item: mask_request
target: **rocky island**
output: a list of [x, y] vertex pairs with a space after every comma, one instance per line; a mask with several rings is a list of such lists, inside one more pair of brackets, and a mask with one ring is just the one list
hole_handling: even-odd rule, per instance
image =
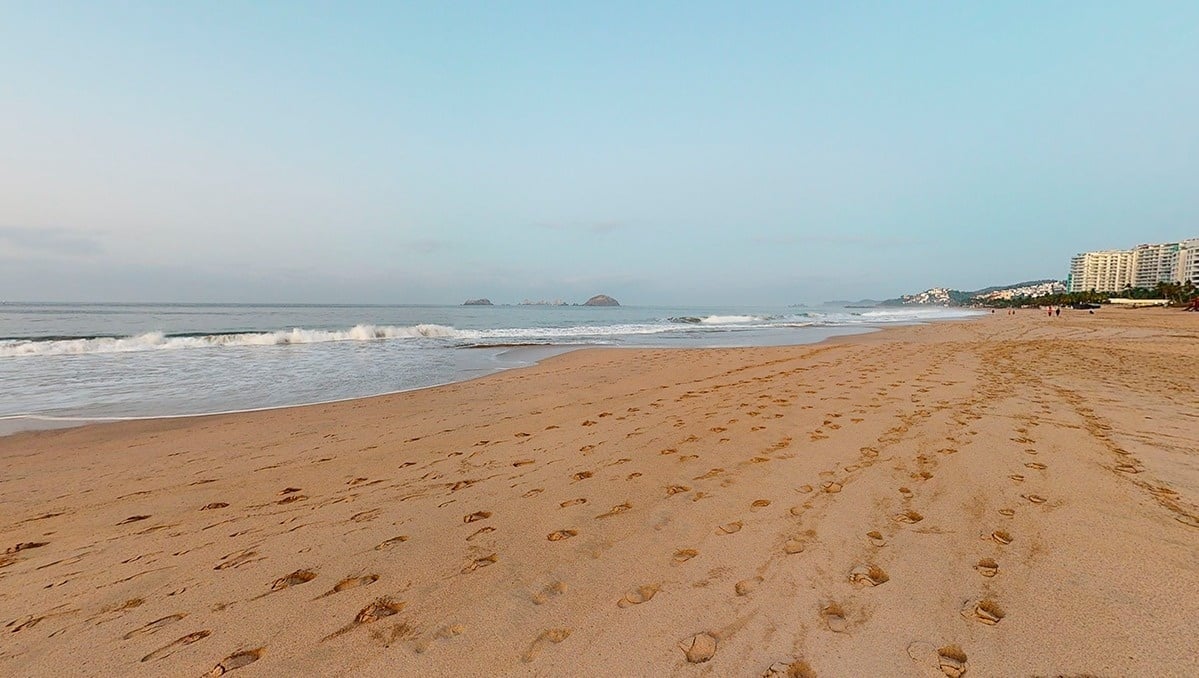
[[586, 306], [611, 306], [613, 307], [621, 305], [613, 298], [603, 294], [599, 294], [588, 299], [583, 305]]
[[482, 298], [478, 299], [471, 299], [467, 300], [462, 304], [465, 306], [493, 306], [492, 302], [486, 298]]

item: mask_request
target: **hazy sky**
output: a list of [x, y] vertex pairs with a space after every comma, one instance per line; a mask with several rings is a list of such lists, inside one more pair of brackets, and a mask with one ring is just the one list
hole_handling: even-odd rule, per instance
[[941, 285], [965, 289], [1065, 274], [1073, 252], [1199, 236], [1199, 2], [605, 3], [428, 2], [411, 4], [260, 2], [0, 2], [0, 300], [457, 302], [469, 297], [583, 299], [601, 291], [628, 303], [782, 303], [885, 296]]

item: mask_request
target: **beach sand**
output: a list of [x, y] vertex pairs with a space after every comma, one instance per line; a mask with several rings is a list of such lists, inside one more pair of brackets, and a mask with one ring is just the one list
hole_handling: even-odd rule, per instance
[[340, 403], [243, 414], [101, 425], [0, 437], [0, 676], [358, 675], [712, 675], [822, 675], [1197, 675], [1199, 668], [1199, 316], [1174, 311], [1107, 309], [1050, 319], [1038, 312], [892, 329], [813, 346], [706, 350], [581, 349], [531, 367], [435, 389]]

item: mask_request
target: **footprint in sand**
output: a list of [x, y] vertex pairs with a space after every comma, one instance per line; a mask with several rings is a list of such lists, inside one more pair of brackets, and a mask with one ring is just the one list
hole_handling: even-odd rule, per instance
[[539, 494], [544, 491], [543, 488], [535, 488], [525, 492], [522, 496], [522, 498], [530, 498]]
[[1012, 474], [1008, 476], [1011, 480], [1018, 482], [1022, 482], [1026, 479], [1023, 475], [1017, 474]]
[[760, 499], [752, 502], [750, 507], [755, 509], [760, 508], [768, 507], [771, 503], [771, 501], [766, 499]]
[[871, 544], [876, 547], [883, 547], [888, 543], [880, 531], [872, 531], [865, 534]]
[[579, 481], [587, 479], [593, 477], [593, 472], [589, 471], [582, 471], [572, 475], [571, 477], [573, 481]]
[[480, 528], [464, 539], [469, 542], [482, 535], [492, 532], [496, 531], [496, 528], [491, 526], [486, 526]]
[[739, 581], [735, 585], [735, 591], [738, 596], [746, 596], [756, 590], [763, 581], [761, 577], [756, 577]]
[[259, 660], [265, 652], [265, 648], [261, 648], [239, 651], [227, 657], [214, 667], [206, 676], [212, 678], [223, 675], [228, 672], [247, 666]]
[[551, 533], [546, 537], [550, 541], [559, 541], [571, 538], [572, 537], [577, 536], [578, 532], [572, 529], [562, 529]]
[[560, 628], [558, 629], [549, 629], [544, 631], [532, 642], [527, 650], [521, 657], [523, 662], [529, 663], [535, 660], [545, 646], [551, 643], [555, 644], [560, 643], [567, 639], [570, 635], [572, 630], [568, 628]]
[[800, 553], [804, 551], [805, 545], [803, 541], [797, 538], [790, 538], [784, 544], [783, 549], [785, 554], [792, 555]]
[[535, 459], [523, 459], [512, 462], [512, 466], [518, 467], [535, 463]]
[[1010, 508], [1000, 508], [997, 512], [1003, 516], [1010, 517], [1015, 515], [1015, 510]]
[[762, 675], [762, 678], [815, 678], [816, 674], [805, 661], [798, 660], [787, 662], [783, 661], [772, 664]]
[[981, 600], [968, 602], [962, 609], [961, 614], [968, 619], [973, 619], [987, 625], [993, 625], [997, 624], [1006, 616], [1004, 611], [992, 599], [983, 599]]
[[1044, 497], [1034, 494], [1028, 494], [1026, 495], [1022, 494], [1021, 497], [1032, 503], [1037, 504], [1041, 504], [1047, 501]]
[[280, 578], [274, 581], [271, 586], [271, 591], [277, 591], [294, 586], [309, 582], [317, 576], [314, 572], [307, 570], [298, 570], [290, 574]]
[[632, 507], [630, 502], [626, 502], [614, 506], [607, 512], [597, 515], [595, 519], [601, 519], [617, 515], [631, 509]]
[[967, 656], [958, 645], [949, 645], [938, 649], [930, 643], [918, 641], [910, 644], [907, 650], [909, 657], [914, 661], [932, 671], [937, 671], [950, 678], [960, 678], [967, 670]]
[[909, 488], [905, 487], [899, 487], [898, 492], [906, 499], [910, 499], [915, 495]]
[[153, 661], [165, 658], [173, 654], [180, 649], [186, 646], [208, 637], [213, 633], [209, 630], [201, 630], [182, 637], [164, 646], [157, 649], [141, 658], [139, 662], [144, 662]]
[[135, 515], [131, 516], [120, 522], [116, 525], [123, 525], [144, 520], [145, 520], [151, 517], [150, 515]]
[[214, 510], [228, 507], [230, 504], [223, 502], [213, 502], [201, 507], [200, 511], [207, 510]]
[[1039, 470], [1043, 470], [1047, 469], [1047, 465], [1042, 463], [1036, 462], [1029, 462], [1024, 464], [1025, 467], [1032, 469]]
[[660, 584], [653, 584], [640, 586], [626, 593], [617, 604], [619, 608], [625, 608], [644, 603], [652, 599], [660, 589]]
[[994, 541], [1002, 545], [1008, 545], [1014, 540], [1011, 534], [1003, 530], [996, 530], [991, 533], [990, 538]]
[[560, 503], [560, 507], [564, 508], [577, 505], [584, 504], [588, 501], [584, 498], [577, 498], [575, 499], [568, 500]]
[[498, 558], [497, 554], [494, 553], [487, 556], [475, 559], [462, 568], [461, 573], [465, 574], [488, 566], [497, 562]]
[[799, 487], [798, 490], [802, 493], [806, 494], [812, 492], [814, 489], [812, 485], [806, 484]]
[[967, 672], [967, 656], [963, 650], [957, 645], [950, 645], [938, 649], [938, 667], [942, 673], [950, 678], [958, 678]]
[[667, 496], [672, 496], [672, 495], [689, 491], [691, 488], [687, 486], [683, 485], [671, 485], [666, 487], [666, 492]]
[[128, 640], [135, 637], [153, 634], [165, 627], [186, 617], [188, 613], [177, 613], [150, 622], [141, 627], [128, 632], [122, 636], [122, 640]]
[[718, 642], [716, 637], [708, 633], [699, 633], [680, 642], [677, 646], [684, 652], [686, 659], [689, 663], [704, 663], [713, 658], [717, 650]]
[[352, 631], [359, 626], [373, 623], [381, 619], [389, 617], [399, 613], [405, 606], [404, 602], [395, 601], [389, 597], [385, 596], [376, 599], [361, 610], [350, 623], [322, 639], [328, 640]]
[[717, 528], [718, 533], [723, 534], [733, 534], [738, 532], [743, 528], [743, 524], [740, 520], [722, 525]]
[[257, 554], [256, 551], [249, 550], [239, 553], [226, 555], [218, 565], [214, 566], [214, 570], [234, 569], [247, 564], [263, 560], [263, 558], [254, 558]]
[[842, 484], [838, 482], [833, 481], [829, 481], [822, 484], [822, 491], [826, 493], [839, 493], [842, 489]]
[[406, 535], [401, 535], [389, 539], [375, 546], [373, 550], [382, 551], [388, 550], [404, 542], [408, 541], [409, 537]]
[[837, 602], [830, 602], [821, 608], [820, 615], [829, 629], [834, 632], [843, 633], [847, 628], [848, 624], [845, 611]]
[[672, 557], [673, 562], [677, 564], [683, 563], [699, 555], [698, 551], [694, 549], [682, 549], [675, 552]]
[[547, 602], [551, 597], [563, 594], [566, 590], [566, 584], [560, 581], [555, 581], [543, 587], [541, 591], [532, 595], [530, 600], [537, 605], [541, 605]]
[[999, 567], [998, 563], [994, 559], [988, 558], [983, 558], [976, 564], [975, 569], [983, 576], [988, 578], [993, 577], [997, 574]]
[[492, 514], [487, 511], [478, 511], [471, 514], [464, 516], [463, 521], [465, 523], [470, 523], [490, 518]]
[[395, 601], [388, 597], [384, 596], [376, 599], [363, 608], [355, 617], [353, 624], [357, 625], [373, 623], [379, 620], [396, 614], [404, 608], [405, 603]]
[[909, 524], [913, 524], [923, 520], [923, 516], [919, 513], [913, 510], [908, 510], [894, 516], [893, 520], [900, 523]]
[[368, 575], [346, 578], [339, 582], [330, 590], [318, 597], [318, 599], [328, 597], [346, 590], [352, 589], [372, 584], [380, 579], [380, 575], [376, 574], [368, 574]]
[[850, 572], [849, 577], [849, 581], [856, 585], [873, 587], [878, 586], [889, 581], [889, 576], [881, 568], [876, 565], [869, 565], [864, 564], [853, 567]]

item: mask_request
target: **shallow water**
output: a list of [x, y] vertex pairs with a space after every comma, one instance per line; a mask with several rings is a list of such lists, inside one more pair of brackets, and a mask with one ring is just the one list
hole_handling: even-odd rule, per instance
[[190, 414], [285, 406], [366, 396], [438, 385], [530, 364], [548, 355], [579, 346], [708, 347], [804, 344], [889, 324], [966, 317], [971, 311], [933, 308], [896, 309], [780, 308], [473, 306], [268, 306], [64, 304], [1, 304], [0, 313], [0, 433], [85, 420]]

